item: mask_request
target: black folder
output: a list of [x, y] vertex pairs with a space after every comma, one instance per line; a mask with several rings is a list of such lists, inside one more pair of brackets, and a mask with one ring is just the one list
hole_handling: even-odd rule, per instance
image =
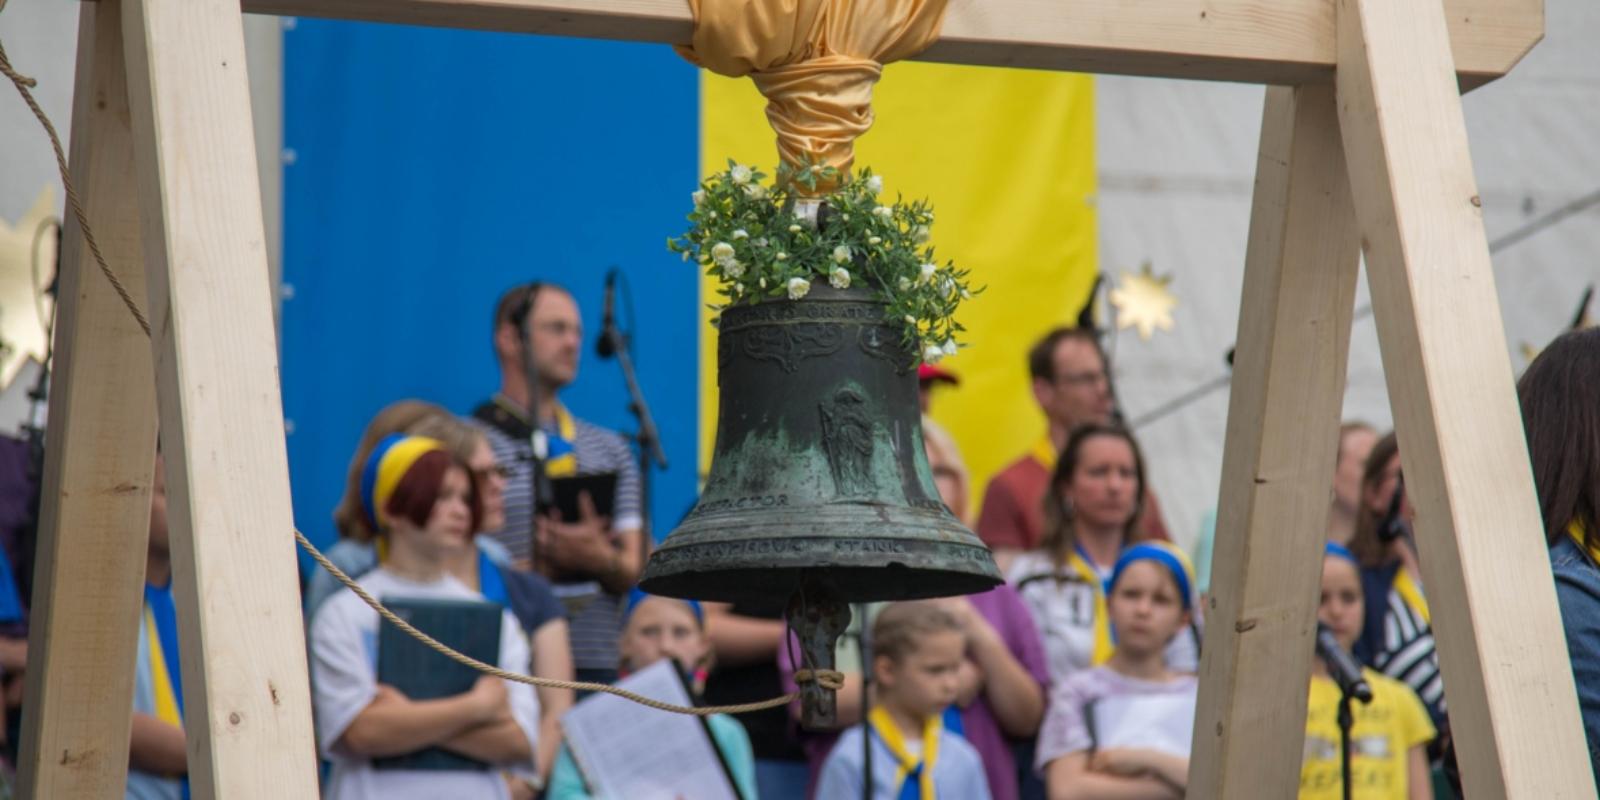
[[[488, 664], [499, 664], [503, 607], [486, 601], [437, 598], [383, 598], [384, 604], [402, 619], [451, 648]], [[481, 673], [440, 654], [387, 621], [379, 621], [377, 681], [394, 687], [411, 700], [432, 700], [461, 694], [471, 689]], [[430, 747], [413, 753], [373, 759], [373, 767], [380, 770], [482, 770], [490, 765], [438, 747]]]

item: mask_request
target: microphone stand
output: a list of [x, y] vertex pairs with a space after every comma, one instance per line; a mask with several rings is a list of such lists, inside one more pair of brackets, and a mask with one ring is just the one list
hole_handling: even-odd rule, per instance
[[1353, 727], [1353, 717], [1352, 704], [1355, 698], [1354, 693], [1348, 688], [1341, 685], [1341, 695], [1337, 715], [1337, 722], [1340, 733], [1341, 763], [1341, 776], [1342, 795], [1345, 800], [1352, 800], [1351, 731]]
[[539, 378], [539, 370], [531, 346], [529, 319], [532, 315], [532, 301], [530, 297], [530, 308], [517, 322], [520, 345], [520, 354], [526, 383], [527, 401], [526, 409], [532, 430], [530, 443], [532, 451], [531, 465], [530, 526], [529, 532], [531, 560], [536, 562], [541, 556], [537, 549], [536, 532], [540, 512], [554, 504], [553, 493], [544, 467], [548, 456], [548, 435], [542, 428], [539, 412], [539, 395], [542, 388]]
[[653, 538], [651, 526], [651, 465], [657, 465], [664, 470], [669, 466], [661, 445], [658, 431], [640, 385], [631, 355], [630, 336], [621, 333], [613, 321], [608, 320], [600, 334], [619, 363], [629, 397], [628, 410], [637, 418], [638, 430], [635, 438], [639, 446], [638, 458], [640, 478], [641, 516], [640, 556], [642, 565], [648, 556]]

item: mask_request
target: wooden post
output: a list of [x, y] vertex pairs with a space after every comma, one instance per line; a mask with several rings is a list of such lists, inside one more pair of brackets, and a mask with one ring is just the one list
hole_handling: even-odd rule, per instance
[[1321, 562], [1334, 470], [1358, 264], [1357, 241], [1331, 86], [1267, 88], [1245, 270], [1233, 384], [1227, 425], [1213, 569], [1188, 796], [1204, 798], [1293, 797], [1298, 789]]
[[1476, 797], [1593, 798], [1595, 794], [1513, 383], [1444, 19], [1438, 1], [1339, 0], [1337, 93], [1340, 119], [1369, 273], [1384, 366], [1400, 442], [1406, 488], [1415, 511], [1421, 561], [1465, 787]]
[[125, 0], [124, 31], [156, 361], [156, 377], [166, 468], [175, 598], [178, 607], [191, 787], [195, 797], [263, 798], [316, 797], [318, 788], [303, 630], [300, 610], [272, 309], [248, 95], [241, 15], [237, 0]]
[[[155, 447], [155, 392], [149, 343], [96, 266], [71, 213], [67, 213], [49, 412], [50, 422], [42, 499], [19, 772], [21, 797], [121, 798], [125, 789], [139, 613], [141, 609]], [[137, 294], [144, 279], [121, 38], [119, 0], [104, 0], [82, 8], [70, 151], [71, 173], [103, 253]]]

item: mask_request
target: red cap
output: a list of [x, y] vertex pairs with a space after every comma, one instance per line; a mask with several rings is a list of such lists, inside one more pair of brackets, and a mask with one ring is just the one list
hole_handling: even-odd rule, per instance
[[959, 386], [959, 379], [953, 372], [935, 365], [924, 363], [919, 366], [918, 375], [920, 382], [940, 381]]

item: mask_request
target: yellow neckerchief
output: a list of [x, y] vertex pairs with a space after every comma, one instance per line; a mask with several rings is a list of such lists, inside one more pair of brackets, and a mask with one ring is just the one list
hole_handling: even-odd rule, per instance
[[868, 714], [869, 724], [897, 760], [898, 766], [895, 781], [895, 795], [899, 796], [900, 789], [907, 776], [921, 764], [918, 786], [920, 800], [937, 800], [933, 775], [938, 753], [938, 745], [942, 729], [942, 716], [937, 714], [929, 715], [924, 724], [922, 757], [921, 762], [907, 750], [903, 735], [886, 710], [881, 706], [876, 706]]
[[1392, 588], [1402, 599], [1405, 604], [1425, 623], [1431, 626], [1431, 617], [1428, 604], [1420, 588], [1410, 575], [1408, 570], [1402, 565], [1397, 571], [1392, 583]]
[[1030, 456], [1048, 471], [1052, 471], [1056, 464], [1059, 454], [1047, 432], [1031, 447]]
[[[560, 402], [554, 404], [554, 414], [557, 425], [557, 435], [569, 448], [563, 453], [550, 454], [544, 462], [545, 475], [549, 477], [567, 477], [576, 474], [577, 464], [575, 447], [576, 439], [576, 427], [574, 419]], [[526, 424], [528, 423], [526, 409], [519, 408], [507, 398], [497, 393], [493, 399], [496, 404], [516, 418]]]
[[1066, 565], [1076, 573], [1078, 577], [1090, 586], [1093, 594], [1094, 641], [1091, 657], [1091, 666], [1099, 666], [1109, 660], [1114, 650], [1114, 646], [1103, 580], [1080, 547], [1075, 546], [1072, 552], [1068, 554]]
[[157, 626], [152, 610], [147, 604], [144, 609], [144, 619], [146, 630], [154, 700], [154, 710], [156, 718], [163, 722], [182, 728], [182, 720], [168, 666], [168, 659], [177, 654], [166, 654], [161, 644]]
[[1580, 520], [1574, 519], [1568, 525], [1567, 532], [1580, 550], [1586, 552], [1593, 562], [1600, 566], [1600, 542], [1586, 545], [1585, 528]]

